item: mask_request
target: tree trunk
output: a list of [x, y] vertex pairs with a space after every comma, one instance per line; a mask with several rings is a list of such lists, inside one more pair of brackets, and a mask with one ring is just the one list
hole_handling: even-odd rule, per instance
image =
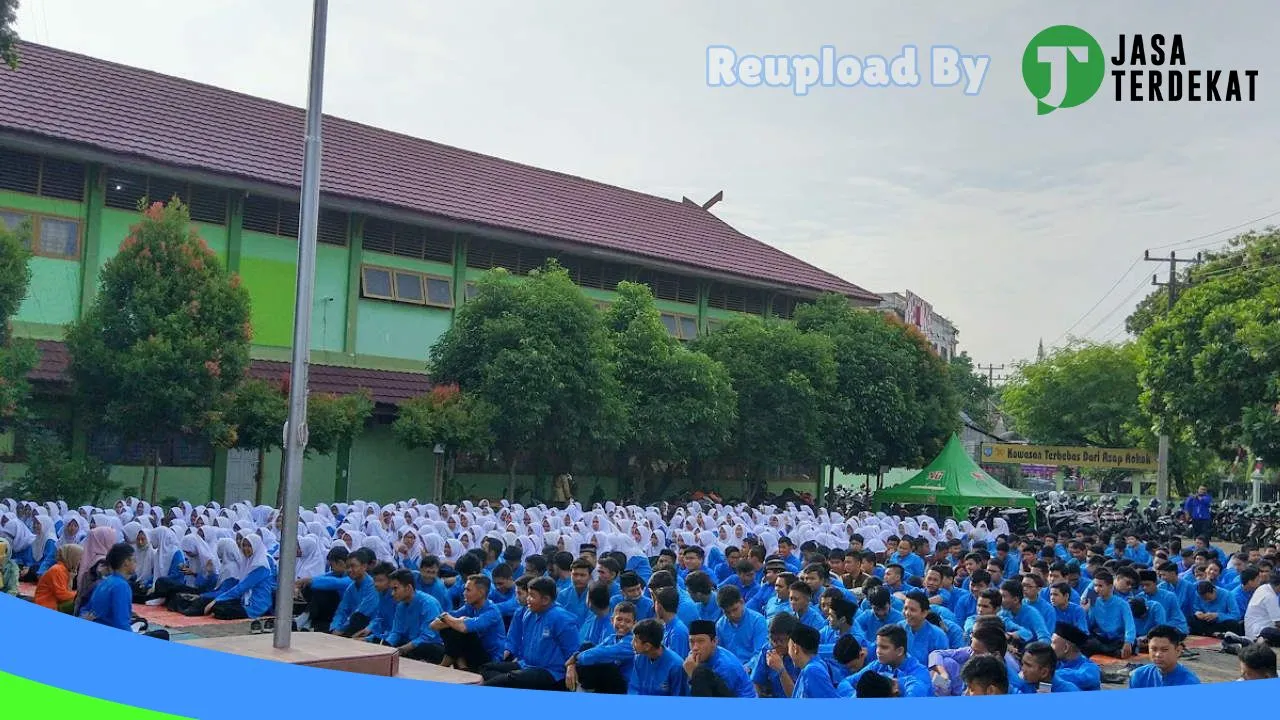
[[150, 461], [145, 459], [142, 468], [142, 477], [140, 486], [138, 490], [138, 498], [141, 500], [148, 498], [148, 481], [150, 473]]
[[505, 498], [514, 503], [514, 499], [516, 487], [516, 466], [517, 462], [514, 456], [508, 462], [508, 484]]
[[263, 448], [258, 448], [256, 454], [256, 462], [254, 478], [255, 482], [255, 496], [254, 505], [261, 505], [262, 500], [263, 482], [264, 477], [263, 470], [263, 465], [265, 461], [265, 453]]
[[281, 453], [279, 473], [279, 482], [276, 495], [276, 502], [275, 507], [279, 509], [284, 507], [286, 482], [287, 458], [284, 448], [282, 448]]
[[826, 496], [823, 506], [830, 510], [835, 500], [835, 489], [836, 485], [835, 476], [835, 467], [833, 464], [829, 469], [827, 488], [824, 494]]
[[159, 450], [154, 448], [151, 451], [152, 473], [151, 498], [150, 501], [152, 505], [156, 504], [158, 497], [158, 470], [160, 463]]

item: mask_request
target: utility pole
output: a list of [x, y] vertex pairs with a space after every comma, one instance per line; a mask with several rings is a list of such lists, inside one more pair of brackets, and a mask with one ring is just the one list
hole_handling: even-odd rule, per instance
[[276, 625], [273, 640], [275, 649], [290, 648], [297, 545], [297, 529], [304, 454], [308, 440], [307, 405], [310, 323], [314, 290], [320, 198], [322, 101], [326, 42], [328, 0], [314, 0], [305, 131], [304, 160], [300, 199], [300, 212], [293, 342], [290, 371], [289, 413], [283, 435], [284, 444], [282, 461], [285, 465], [283, 505], [280, 509], [283, 519], [280, 540], [278, 583], [275, 600]]
[[[1201, 256], [1198, 252], [1195, 258], [1183, 259], [1178, 259], [1175, 252], [1171, 251], [1168, 258], [1152, 258], [1149, 251], [1144, 251], [1144, 260], [1150, 262], [1169, 263], [1168, 280], [1163, 283], [1159, 282], [1158, 275], [1153, 275], [1152, 286], [1167, 287], [1168, 309], [1172, 310], [1177, 300], [1179, 289], [1178, 267], [1179, 263], [1193, 264], [1200, 262]], [[1157, 489], [1157, 498], [1162, 505], [1168, 503], [1169, 497], [1169, 450], [1170, 440], [1168, 435], [1163, 429], [1159, 437], [1158, 454]]]
[[988, 365], [984, 366], [980, 364], [976, 368], [980, 371], [986, 371], [988, 376], [988, 387], [994, 387], [994, 372], [997, 370], [1004, 370], [1006, 365], [1002, 364], [998, 366], [992, 365]]

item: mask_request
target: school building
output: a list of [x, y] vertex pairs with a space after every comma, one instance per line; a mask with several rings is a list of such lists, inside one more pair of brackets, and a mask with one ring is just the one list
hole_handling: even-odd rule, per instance
[[[427, 450], [411, 452], [398, 445], [390, 429], [397, 403], [430, 389], [424, 365], [429, 346], [448, 328], [480, 275], [497, 266], [522, 274], [555, 256], [590, 298], [607, 304], [620, 280], [644, 281], [652, 288], [670, 334], [687, 340], [740, 313], [789, 318], [796, 304], [832, 290], [870, 307], [881, 297], [737, 231], [691, 200], [674, 201], [479, 154], [326, 116], [310, 379], [312, 392], [346, 393], [366, 387], [379, 408], [361, 437], [332, 455], [307, 460], [301, 500], [306, 504], [356, 498], [384, 501], [428, 496], [436, 458]], [[138, 200], [180, 197], [188, 206], [202, 236], [252, 293], [254, 376], [279, 380], [287, 374], [294, 299], [304, 114], [299, 108], [61, 50], [24, 42], [20, 69], [0, 72], [0, 219], [11, 226], [32, 220], [32, 287], [14, 322], [15, 333], [36, 340], [41, 360], [33, 372], [39, 413], [74, 449], [109, 461], [123, 487], [139, 486], [142, 449], [78, 423], [68, 399], [64, 327], [91, 306], [101, 269], [138, 219]], [[253, 498], [255, 453], [226, 452], [176, 433], [162, 452], [158, 495], [227, 502]], [[468, 458], [457, 466], [466, 491], [499, 498], [506, 483], [504, 470], [487, 458]], [[5, 442], [0, 486], [24, 473], [22, 437]], [[278, 451], [265, 457], [263, 499], [273, 501], [280, 459]], [[611, 478], [576, 477], [585, 498], [597, 484], [608, 497], [617, 491]]]

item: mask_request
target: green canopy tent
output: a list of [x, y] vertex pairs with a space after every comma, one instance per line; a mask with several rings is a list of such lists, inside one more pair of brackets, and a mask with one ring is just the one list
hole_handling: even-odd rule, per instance
[[958, 435], [954, 434], [941, 453], [927, 466], [908, 480], [875, 493], [874, 501], [877, 508], [894, 503], [938, 506], [951, 509], [953, 516], [959, 520], [965, 520], [971, 507], [1011, 507], [1027, 509], [1030, 523], [1034, 526], [1036, 502], [1034, 498], [1005, 486], [985, 472], [969, 457]]

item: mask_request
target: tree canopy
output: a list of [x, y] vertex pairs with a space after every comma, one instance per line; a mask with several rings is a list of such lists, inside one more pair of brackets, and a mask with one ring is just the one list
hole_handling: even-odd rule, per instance
[[175, 431], [205, 436], [225, 445], [232, 429], [225, 416], [233, 393], [248, 367], [251, 332], [248, 292], [240, 285], [239, 278], [229, 273], [191, 225], [188, 209], [175, 199], [169, 204], [153, 203], [121, 244], [119, 253], [102, 265], [98, 292], [85, 315], [67, 327], [66, 340], [76, 397], [90, 423], [130, 440], [153, 446]]
[[31, 228], [29, 222], [12, 232], [0, 222], [0, 430], [20, 422], [30, 390], [27, 376], [37, 361], [34, 345], [14, 338], [10, 326], [11, 319], [18, 311], [27, 294], [31, 276], [29, 264], [31, 255], [28, 249]]
[[20, 57], [17, 45], [20, 40], [14, 27], [17, 20], [17, 13], [19, 6], [19, 0], [0, 0], [0, 61], [4, 62], [12, 71], [17, 69]]

